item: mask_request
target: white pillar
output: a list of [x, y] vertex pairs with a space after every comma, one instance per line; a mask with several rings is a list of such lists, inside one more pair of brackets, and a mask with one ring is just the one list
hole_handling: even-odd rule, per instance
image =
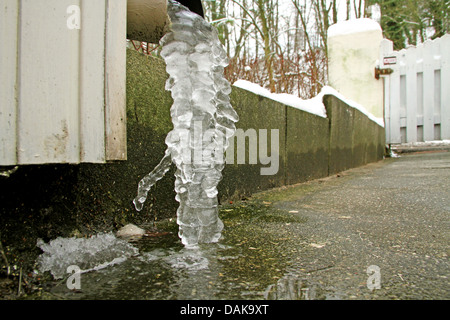
[[378, 118], [383, 118], [383, 81], [375, 79], [375, 67], [379, 64], [380, 52], [380, 45], [383, 38], [381, 26], [372, 19], [365, 18], [339, 22], [331, 26], [328, 30], [328, 51], [329, 65], [328, 69], [329, 81], [330, 86], [337, 90], [347, 98], [356, 102], [363, 106], [366, 110]]

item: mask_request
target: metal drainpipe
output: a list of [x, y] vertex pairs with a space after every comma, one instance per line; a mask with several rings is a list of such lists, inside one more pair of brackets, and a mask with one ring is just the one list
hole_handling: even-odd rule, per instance
[[[167, 12], [167, 0], [127, 0], [127, 38], [131, 40], [135, 40], [143, 42], [158, 43], [161, 38], [168, 30], [170, 22]], [[192, 11], [204, 17], [204, 12], [201, 0], [179, 0], [178, 2], [188, 7]]]

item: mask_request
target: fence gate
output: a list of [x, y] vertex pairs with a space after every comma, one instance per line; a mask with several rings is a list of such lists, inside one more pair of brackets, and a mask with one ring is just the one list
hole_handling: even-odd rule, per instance
[[450, 33], [441, 38], [399, 51], [394, 51], [392, 42], [384, 39], [381, 46], [381, 59], [380, 64], [382, 69], [392, 69], [391, 75], [383, 76], [384, 86], [384, 111], [386, 135], [386, 144], [393, 144], [439, 140], [450, 140]]

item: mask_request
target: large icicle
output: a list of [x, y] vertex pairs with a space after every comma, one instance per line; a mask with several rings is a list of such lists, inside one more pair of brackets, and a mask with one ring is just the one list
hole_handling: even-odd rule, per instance
[[171, 113], [174, 128], [166, 138], [167, 149], [165, 157], [157, 167], [139, 183], [138, 195], [134, 201], [137, 210], [141, 210], [151, 186], [168, 171], [170, 164], [169, 158], [177, 165], [175, 188], [180, 205], [177, 211], [177, 222], [179, 226], [179, 235], [183, 244], [188, 246], [203, 243], [217, 242], [221, 236], [223, 225], [218, 216], [217, 186], [221, 179], [224, 166], [224, 154], [228, 144], [228, 139], [233, 136], [238, 116], [230, 103], [231, 86], [223, 76], [223, 70], [228, 64], [228, 57], [218, 38], [217, 30], [198, 15], [193, 13], [177, 2], [169, 0], [168, 11], [172, 23], [171, 30], [161, 41], [162, 48], [161, 55], [164, 59], [169, 77], [166, 84], [166, 89], [171, 91], [173, 102]]

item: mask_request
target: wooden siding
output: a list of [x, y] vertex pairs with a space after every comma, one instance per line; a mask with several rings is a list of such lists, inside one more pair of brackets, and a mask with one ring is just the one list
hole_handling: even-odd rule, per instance
[[[108, 160], [126, 160], [125, 88], [126, 60], [126, 0], [0, 0], [0, 65], [1, 69], [0, 114], [0, 165], [59, 163], [103, 163]], [[79, 6], [81, 15], [80, 29], [70, 29], [66, 23], [72, 13], [67, 10], [72, 5]]]

